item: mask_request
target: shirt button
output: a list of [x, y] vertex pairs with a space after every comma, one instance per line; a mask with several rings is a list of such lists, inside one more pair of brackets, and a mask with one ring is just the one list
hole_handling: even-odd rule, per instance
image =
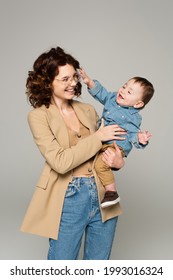
[[124, 116], [121, 117], [124, 118]]
[[88, 168], [88, 172], [92, 172], [92, 169], [90, 168]]
[[81, 138], [81, 135], [79, 134], [76, 135], [78, 136], [76, 137]]

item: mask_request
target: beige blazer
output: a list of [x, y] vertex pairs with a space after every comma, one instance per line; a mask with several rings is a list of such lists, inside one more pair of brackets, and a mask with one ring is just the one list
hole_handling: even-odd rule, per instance
[[[44, 105], [31, 111], [28, 116], [29, 123], [33, 136], [34, 140], [45, 160], [44, 168], [38, 181], [32, 198], [26, 213], [21, 229], [22, 231], [55, 239], [57, 240], [62, 209], [65, 195], [68, 184], [72, 179], [72, 169], [78, 166], [85, 161], [97, 154], [102, 146], [102, 144], [98, 137], [93, 134], [97, 127], [98, 116], [95, 110], [91, 105], [82, 103], [78, 101], [73, 101], [72, 105], [79, 119], [90, 131], [91, 135], [81, 141], [77, 145], [70, 148], [69, 145], [69, 141], [68, 132], [62, 117], [55, 105], [50, 105], [48, 109]], [[113, 217], [120, 215], [122, 211], [119, 203], [112, 207], [101, 209], [102, 220], [103, 222]], [[100, 200], [103, 198], [105, 190], [101, 184], [94, 169], [94, 163], [93, 166], [93, 171], [96, 181]]]

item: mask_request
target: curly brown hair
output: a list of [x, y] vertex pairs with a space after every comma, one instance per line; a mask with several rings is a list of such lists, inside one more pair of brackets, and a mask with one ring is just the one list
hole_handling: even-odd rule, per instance
[[[74, 68], [76, 70], [80, 68], [79, 62], [71, 55], [67, 53], [60, 47], [52, 48], [49, 51], [42, 54], [37, 58], [33, 65], [33, 70], [28, 72], [28, 77], [26, 81], [26, 93], [29, 101], [31, 105], [35, 108], [44, 105], [48, 108], [50, 104], [53, 91], [52, 83], [55, 77], [59, 72], [59, 66], [63, 66], [67, 64], [72, 65]], [[75, 88], [75, 95], [80, 97], [81, 93], [82, 84], [78, 82]]]

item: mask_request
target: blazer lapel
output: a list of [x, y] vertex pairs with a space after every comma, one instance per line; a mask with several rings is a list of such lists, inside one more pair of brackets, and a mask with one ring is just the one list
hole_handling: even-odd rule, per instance
[[[46, 108], [47, 113], [48, 117], [48, 121], [51, 129], [58, 142], [62, 147], [67, 148], [70, 146], [69, 141], [69, 137], [67, 128], [65, 123], [61, 115], [58, 110], [58, 109], [55, 104], [50, 104], [49, 108]], [[90, 111], [90, 107], [86, 104], [73, 100], [72, 102], [72, 106], [77, 116], [81, 123], [89, 129], [91, 133], [95, 133], [95, 123], [92, 118], [91, 120]]]
[[67, 148], [70, 146], [69, 143], [69, 137], [67, 128], [63, 119], [56, 106], [57, 105], [51, 104], [50, 105], [48, 109], [47, 108], [48, 119], [50, 127], [58, 142], [62, 147]]
[[85, 106], [87, 105], [83, 103], [81, 103], [78, 101], [74, 101], [73, 100], [72, 105], [77, 116], [81, 123], [89, 129], [91, 133], [95, 132], [95, 126], [93, 126], [93, 120], [91, 120], [90, 114], [90, 110], [89, 106]]

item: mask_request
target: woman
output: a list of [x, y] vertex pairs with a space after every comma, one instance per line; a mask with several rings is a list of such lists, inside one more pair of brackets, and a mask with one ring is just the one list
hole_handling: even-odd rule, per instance
[[[26, 84], [28, 100], [34, 108], [28, 115], [29, 124], [35, 141], [41, 153], [45, 159], [45, 165], [36, 187], [36, 189], [26, 214], [22, 226], [22, 231], [40, 235], [49, 238], [49, 246], [48, 259], [72, 259], [77, 259], [83, 234], [85, 233], [84, 250], [84, 259], [109, 259], [118, 216], [122, 212], [119, 204], [108, 209], [100, 209], [100, 202], [104, 195], [104, 188], [101, 184], [94, 169], [94, 162], [95, 156], [102, 146], [102, 142], [112, 139], [119, 139], [125, 132], [117, 125], [113, 125], [104, 127], [103, 123], [98, 131], [97, 126], [98, 116], [94, 108], [90, 105], [74, 100], [74, 97], [80, 96], [81, 92], [81, 88], [80, 77], [78, 73], [80, 66], [78, 61], [59, 47], [57, 47], [40, 55], [36, 60], [33, 66], [33, 70], [29, 72]], [[117, 152], [115, 154], [108, 149], [103, 155], [104, 161], [112, 167], [121, 168], [124, 164], [120, 151], [115, 143]]]

